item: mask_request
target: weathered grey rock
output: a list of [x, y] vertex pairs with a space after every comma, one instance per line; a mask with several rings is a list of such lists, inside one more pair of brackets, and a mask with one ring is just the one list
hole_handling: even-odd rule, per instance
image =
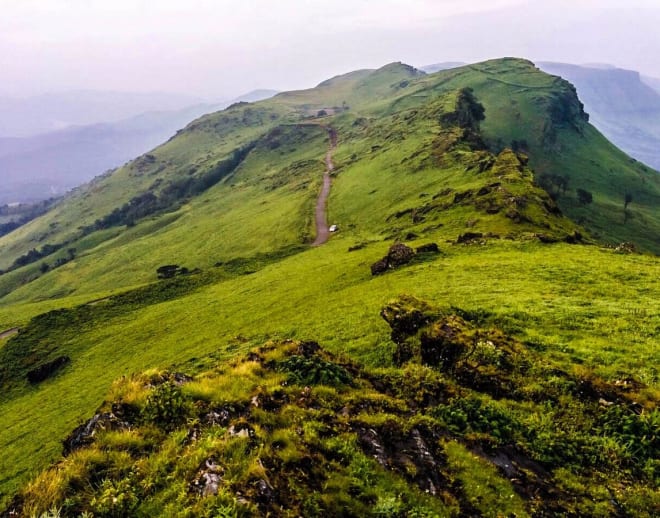
[[129, 428], [129, 424], [116, 416], [111, 412], [99, 413], [95, 415], [85, 423], [75, 428], [67, 438], [63, 442], [63, 455], [65, 456], [82, 447], [91, 444], [97, 431], [102, 430], [120, 430]]

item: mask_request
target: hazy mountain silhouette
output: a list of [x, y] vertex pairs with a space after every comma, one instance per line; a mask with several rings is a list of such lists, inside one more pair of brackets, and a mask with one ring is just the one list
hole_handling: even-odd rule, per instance
[[660, 93], [650, 85], [655, 81], [656, 86], [660, 87], [660, 81], [647, 78], [642, 79], [638, 72], [599, 64], [584, 66], [539, 61], [538, 66], [546, 72], [561, 76], [574, 84], [579, 96], [596, 127], [614, 143], [633, 157], [656, 169], [660, 169]]
[[[187, 123], [204, 114], [222, 109], [231, 103], [227, 102], [216, 104], [198, 104], [174, 111], [157, 111], [144, 113], [116, 122], [70, 127], [57, 131], [24, 138], [0, 138], [0, 172], [3, 182], [0, 191], [0, 203], [37, 200], [60, 194], [80, 184], [109, 169], [116, 167], [164, 142]], [[272, 96], [276, 92], [269, 90], [259, 90], [244, 95], [230, 102], [256, 100]]]

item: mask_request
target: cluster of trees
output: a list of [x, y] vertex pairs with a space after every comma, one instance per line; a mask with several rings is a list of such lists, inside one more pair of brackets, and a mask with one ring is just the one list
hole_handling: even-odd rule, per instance
[[63, 246], [60, 244], [44, 244], [39, 251], [35, 248], [30, 250], [25, 254], [17, 258], [10, 267], [9, 270], [15, 269], [37, 261], [44, 257], [48, 256], [59, 250]]
[[75, 248], [67, 248], [67, 255], [62, 257], [57, 258], [54, 262], [52, 266], [45, 262], [42, 263], [40, 267], [40, 272], [45, 273], [51, 269], [57, 268], [67, 263], [75, 258], [75, 254], [76, 250]]
[[443, 115], [440, 122], [444, 124], [455, 125], [467, 130], [478, 131], [480, 124], [485, 118], [485, 109], [483, 105], [477, 101], [476, 97], [472, 88], [467, 87], [460, 90], [458, 94], [455, 109], [454, 111]]
[[585, 205], [592, 203], [593, 199], [593, 197], [592, 193], [588, 191], [581, 188], [578, 188], [576, 191], [577, 197], [580, 204]]
[[0, 224], [0, 237], [5, 235], [9, 233], [23, 225], [29, 221], [29, 219], [22, 218], [10, 221], [9, 222]]
[[181, 204], [183, 200], [200, 194], [207, 190], [232, 173], [240, 164], [257, 143], [255, 141], [233, 151], [231, 156], [206, 172], [197, 176], [192, 176], [172, 181], [164, 187], [158, 195], [150, 191], [140, 194], [102, 218], [96, 220], [93, 224], [83, 228], [84, 233], [90, 233], [94, 231], [122, 225], [132, 226], [140, 219], [153, 214], [170, 210], [176, 210]]
[[[45, 244], [38, 250], [34, 248], [30, 250], [25, 254], [17, 258], [8, 269], [4, 271], [0, 270], [0, 275], [38, 261], [56, 252], [62, 248], [65, 244]], [[58, 267], [74, 259], [76, 250], [75, 248], [67, 248], [67, 255], [59, 258], [55, 260], [53, 267]], [[51, 268], [47, 263], [43, 263], [40, 268], [43, 274]]]
[[[539, 186], [546, 190], [551, 197], [556, 201], [569, 190], [569, 177], [565, 175], [546, 174], [540, 176], [538, 180]], [[582, 188], [577, 188], [576, 191], [577, 200], [582, 205], [587, 205], [593, 203], [593, 194], [589, 191]]]
[[49, 208], [55, 203], [56, 199], [53, 198], [32, 204], [4, 205], [0, 206], [0, 216], [10, 217], [9, 221], [0, 224], [0, 237], [9, 233], [48, 211]]
[[[538, 185], [547, 191], [548, 193], [555, 201], [559, 199], [560, 195], [565, 195], [568, 189], [569, 179], [566, 175], [545, 174], [538, 178]], [[577, 201], [582, 205], [587, 205], [593, 203], [593, 194], [588, 190], [581, 188], [576, 188]], [[624, 225], [632, 217], [632, 213], [628, 209], [629, 204], [633, 202], [633, 195], [629, 192], [625, 192], [623, 198], [624, 220]]]
[[559, 200], [560, 196], [566, 194], [569, 186], [569, 179], [567, 175], [551, 174], [544, 174], [539, 177], [537, 181], [540, 187], [547, 191], [553, 200]]
[[136, 196], [119, 208], [115, 208], [111, 213], [95, 221], [95, 223], [82, 229], [86, 233], [90, 233], [96, 230], [109, 228], [115, 226], [124, 225], [133, 226], [136, 220], [153, 213], [163, 208], [157, 196], [151, 192], [147, 192]]

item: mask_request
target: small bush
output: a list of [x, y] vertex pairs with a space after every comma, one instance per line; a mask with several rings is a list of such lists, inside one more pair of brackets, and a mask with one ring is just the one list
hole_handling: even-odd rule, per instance
[[342, 367], [331, 362], [326, 361], [319, 357], [315, 357], [307, 358], [303, 356], [294, 355], [279, 364], [279, 370], [288, 373], [290, 382], [302, 385], [314, 385], [318, 384], [336, 386], [350, 384], [352, 380], [351, 375]]
[[118, 518], [132, 515], [139, 503], [139, 499], [135, 492], [130, 479], [126, 479], [115, 481], [105, 479], [100, 487], [100, 495], [92, 500], [91, 505], [96, 516]]
[[490, 435], [499, 443], [512, 442], [520, 426], [510, 415], [492, 405], [475, 398], [454, 399], [449, 405], [441, 405], [435, 408], [432, 413], [434, 417], [438, 418], [444, 422], [450, 431], [458, 434], [475, 433], [486, 433]]
[[189, 414], [190, 406], [179, 387], [170, 381], [156, 387], [148, 396], [145, 407], [142, 410], [142, 419], [148, 423], [152, 423], [167, 429], [173, 429], [184, 421]]

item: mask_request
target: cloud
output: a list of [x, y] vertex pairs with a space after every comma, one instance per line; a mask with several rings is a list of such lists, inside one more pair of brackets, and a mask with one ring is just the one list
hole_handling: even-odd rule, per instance
[[659, 69], [655, 56], [660, 55], [660, 44], [654, 34], [660, 18], [657, 0], [629, 0], [623, 10], [615, 0], [368, 0], [158, 0], [5, 0], [0, 25], [0, 62], [4, 80], [0, 89], [19, 92], [76, 87], [133, 90], [182, 90], [214, 97], [237, 94], [254, 87], [290, 88], [308, 86], [331, 75], [360, 67], [375, 67], [396, 59], [419, 64], [448, 60], [477, 60], [505, 55], [568, 61], [607, 61], [652, 73]]

